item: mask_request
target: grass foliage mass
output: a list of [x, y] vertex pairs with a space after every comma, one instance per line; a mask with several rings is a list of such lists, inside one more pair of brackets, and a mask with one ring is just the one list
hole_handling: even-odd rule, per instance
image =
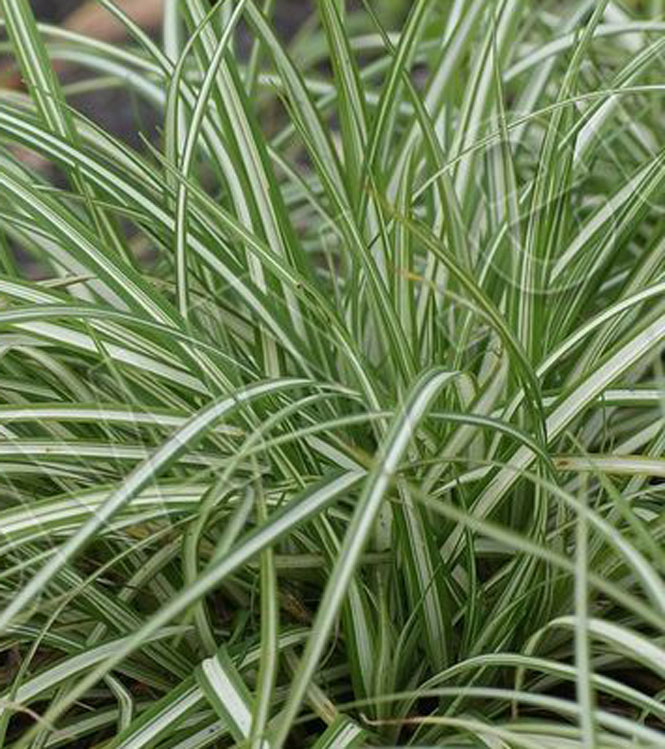
[[[665, 747], [665, 456], [663, 349], [665, 338], [664, 102], [665, 2], [622, 3], [613, 0], [414, 0], [408, 3], [316, 0], [299, 30], [283, 30], [285, 0], [167, 0], [159, 39], [149, 36], [109, 0], [98, 1], [127, 28], [127, 44], [112, 44], [35, 22], [28, 0], [3, 0], [2, 51], [20, 71], [21, 87], [0, 90], [0, 747], [129, 749], [427, 747], [486, 749]], [[80, 96], [104, 88], [124, 88], [135, 106], [143, 145], [132, 147], [81, 112]], [[159, 120], [157, 131], [144, 130], [140, 115], [148, 106]]]

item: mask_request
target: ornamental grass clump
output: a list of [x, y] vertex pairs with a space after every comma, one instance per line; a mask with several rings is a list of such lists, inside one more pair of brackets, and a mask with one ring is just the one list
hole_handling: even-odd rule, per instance
[[[665, 337], [664, 103], [665, 3], [598, 1], [465, 0], [364, 3], [317, 0], [296, 29], [287, 0], [167, 0], [158, 41], [109, 0], [98, 3], [126, 27], [127, 43], [111, 43], [35, 21], [28, 0], [3, 0], [3, 51], [23, 83], [0, 91], [0, 747], [139, 749], [426, 746], [516, 749], [665, 747], [665, 620], [663, 348]], [[136, 118], [134, 146], [81, 111], [86, 92], [120, 88], [160, 123], [154, 132]]]

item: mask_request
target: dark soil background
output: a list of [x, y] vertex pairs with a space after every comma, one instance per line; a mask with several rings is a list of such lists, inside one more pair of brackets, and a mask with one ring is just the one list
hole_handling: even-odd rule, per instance
[[[157, 113], [134, 97], [119, 88], [101, 90], [71, 99], [72, 104], [80, 111], [107, 130], [136, 148], [140, 148], [142, 138], [154, 141], [158, 136], [159, 122]], [[275, 24], [280, 34], [287, 38], [293, 35], [311, 12], [311, 3], [307, 0], [280, 0], [276, 3]], [[59, 23], [65, 20], [68, 15], [83, 5], [85, 0], [30, 0], [37, 19], [50, 23]], [[249, 40], [240, 29], [239, 49], [249, 47]], [[76, 74], [68, 73], [64, 80], [76, 80]], [[169, 3], [177, 0], [164, 0]]]
[[45, 21], [54, 22], [60, 21], [81, 4], [80, 0], [32, 0], [31, 4], [38, 18]]
[[[76, 97], [71, 102], [77, 109], [107, 130], [136, 148], [141, 145], [139, 131], [152, 140], [155, 136], [155, 129], [158, 125], [155, 112], [122, 89], [112, 88]], [[84, 4], [84, 0], [31, 0], [31, 4], [38, 20], [50, 23], [59, 23], [65, 20], [68, 15]], [[64, 80], [71, 80], [73, 74], [66, 74]]]

